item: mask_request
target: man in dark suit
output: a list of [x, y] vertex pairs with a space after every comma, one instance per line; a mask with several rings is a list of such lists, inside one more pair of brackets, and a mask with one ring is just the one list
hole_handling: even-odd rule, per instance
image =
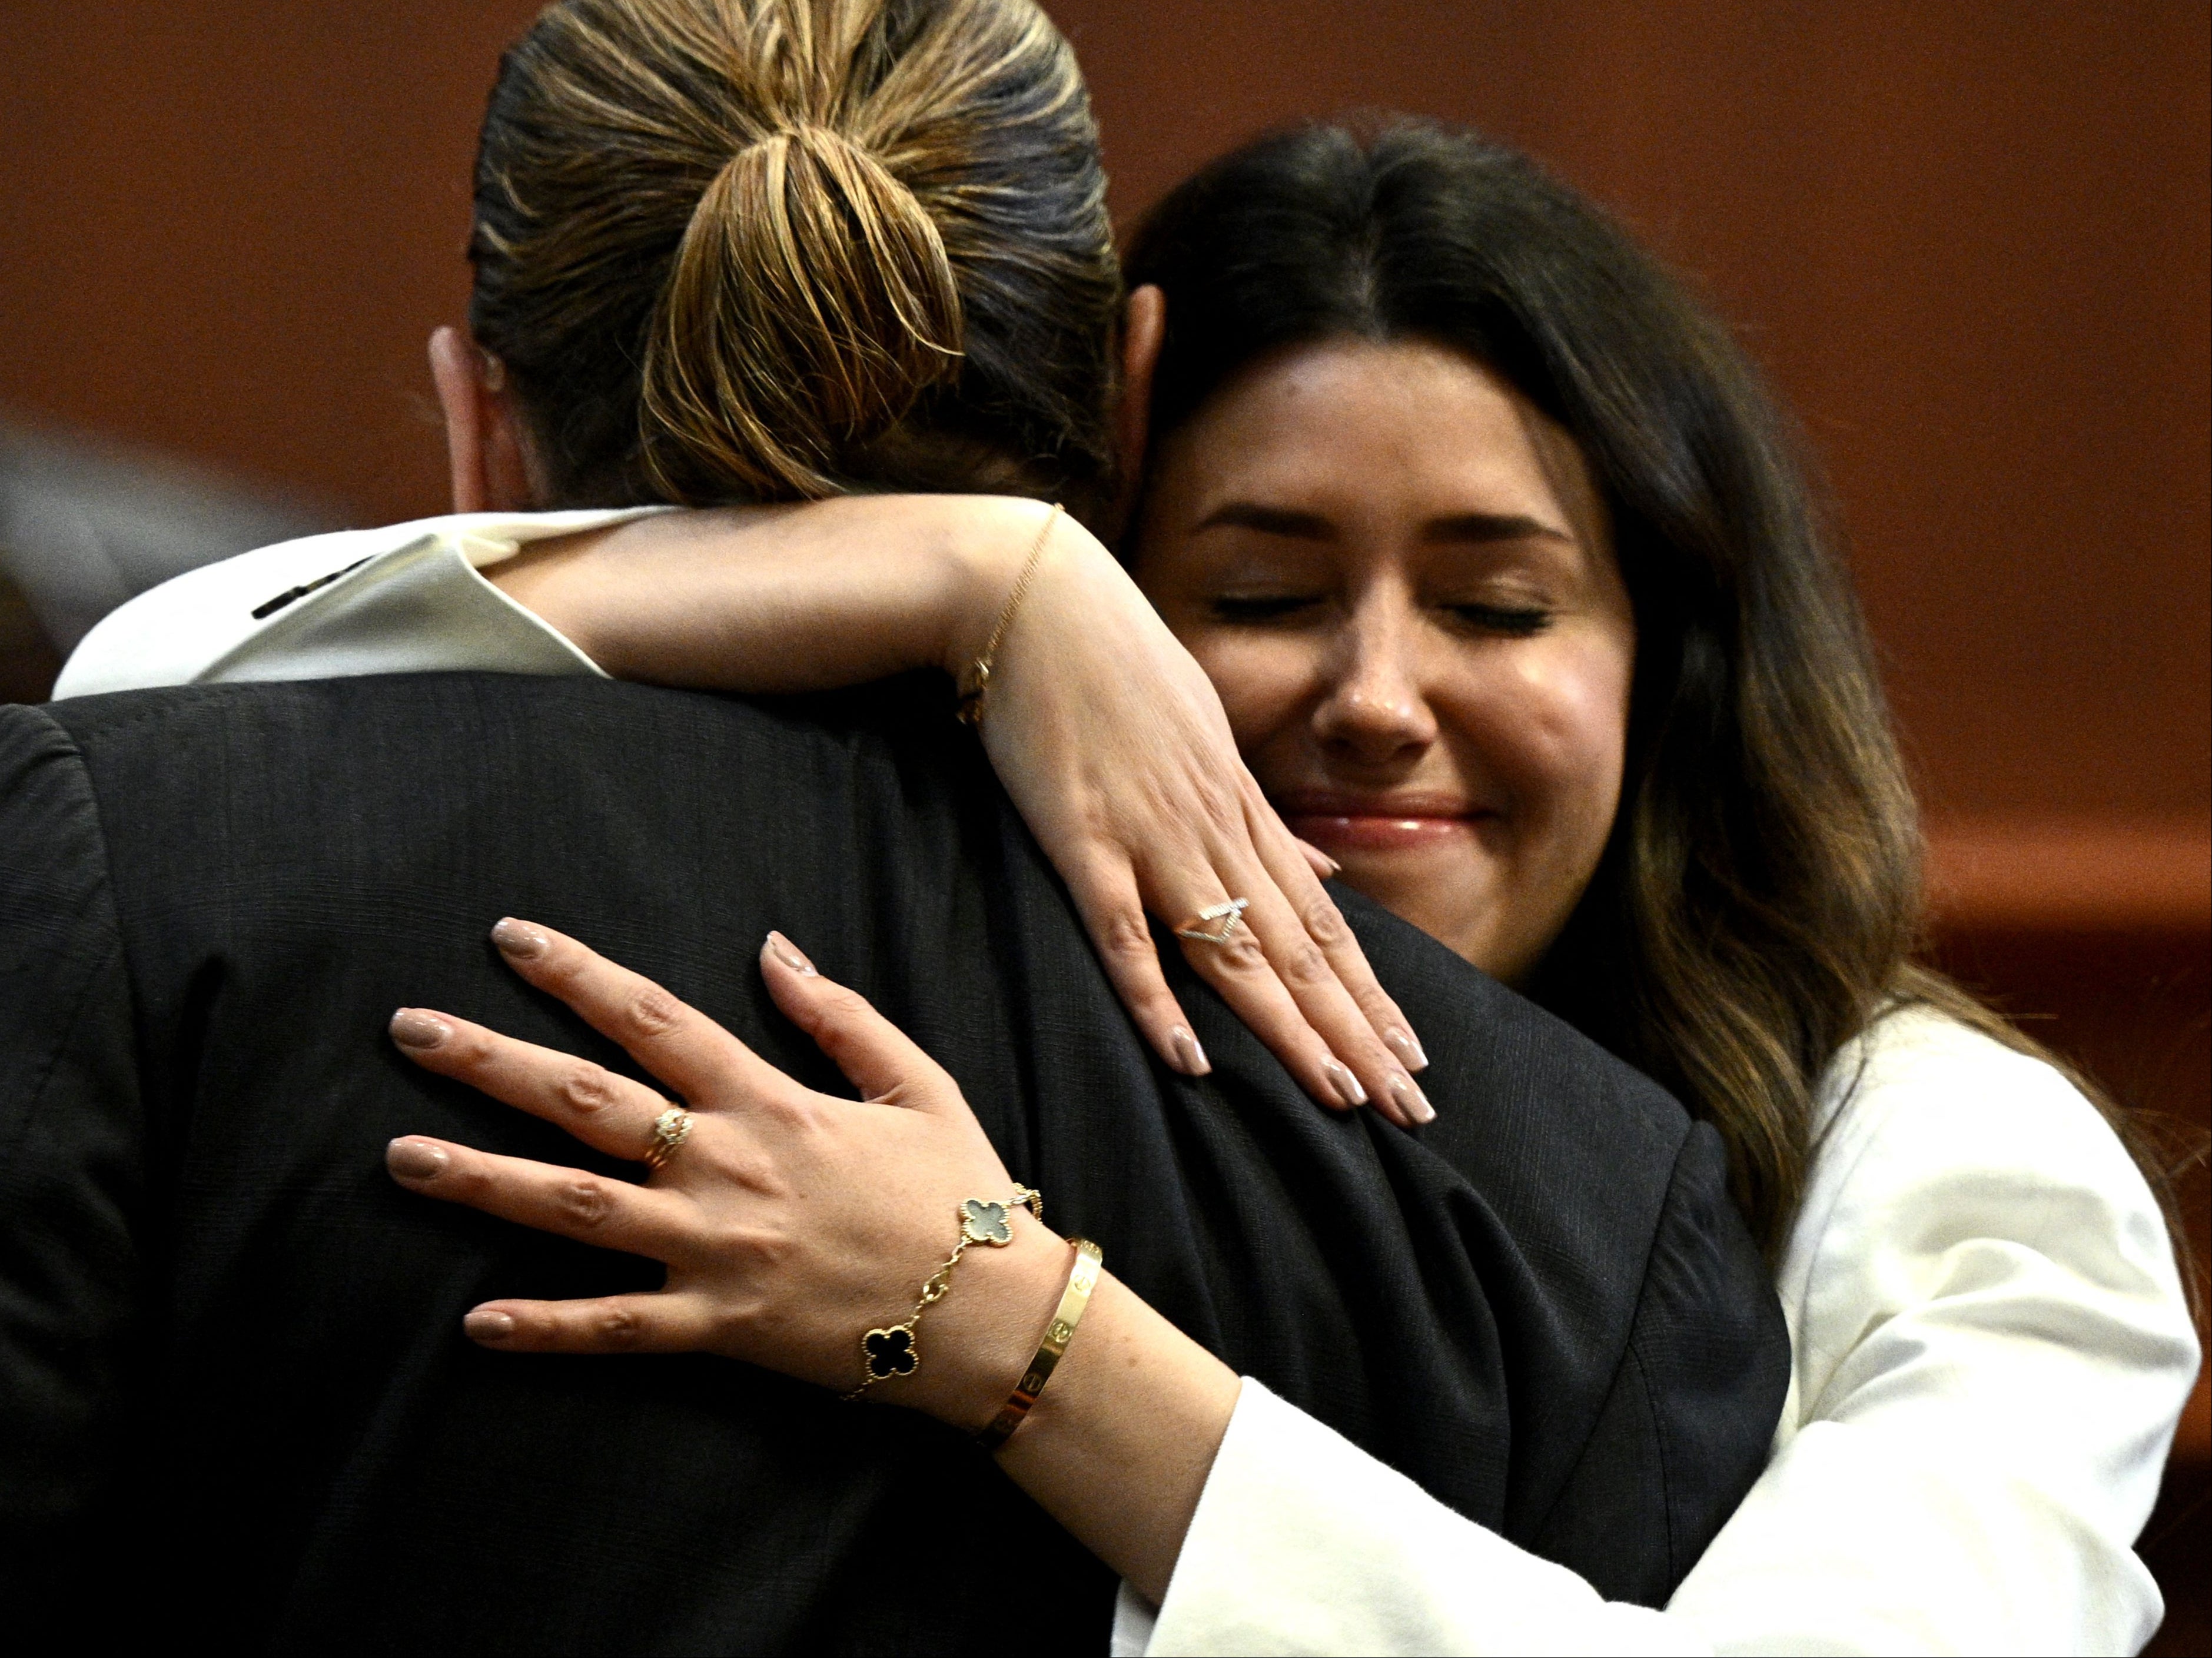
[[1111, 1578], [960, 1437], [907, 1411], [848, 1409], [822, 1391], [718, 1358], [537, 1358], [483, 1351], [461, 1336], [461, 1313], [489, 1296], [568, 1297], [654, 1286], [658, 1268], [410, 1196], [384, 1174], [385, 1142], [412, 1132], [616, 1173], [553, 1128], [409, 1066], [382, 1036], [394, 1006], [428, 1004], [636, 1073], [610, 1046], [498, 966], [484, 932], [505, 912], [542, 919], [655, 979], [804, 1081], [839, 1090], [823, 1060], [769, 1004], [752, 966], [759, 938], [780, 926], [951, 1070], [1013, 1173], [1048, 1193], [1057, 1226], [1100, 1239], [1117, 1275], [1195, 1339], [1475, 1518], [1627, 1599], [1662, 1600], [1758, 1473], [1787, 1376], [1786, 1335], [1759, 1255], [1726, 1198], [1719, 1142], [1655, 1086], [1413, 929], [1346, 892], [1337, 895], [1380, 977], [1426, 1038], [1437, 1122], [1419, 1134], [1316, 1108], [1200, 983], [1170, 966], [1215, 1069], [1195, 1081], [1166, 1071], [1132, 1032], [1059, 884], [936, 688], [900, 683], [808, 703], [754, 703], [603, 682], [437, 675], [137, 694], [0, 712], [0, 1600], [15, 1624], [64, 1615], [87, 1631], [284, 1649], [963, 1650], [1027, 1628], [1071, 1650], [1105, 1649]]

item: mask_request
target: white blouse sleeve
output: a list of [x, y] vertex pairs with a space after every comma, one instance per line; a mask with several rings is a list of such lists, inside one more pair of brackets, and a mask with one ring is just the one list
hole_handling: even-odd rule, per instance
[[1662, 1612], [1604, 1602], [1580, 1580], [1462, 1519], [1321, 1425], [1248, 1382], [1158, 1613], [1124, 1590], [1115, 1649], [1135, 1653], [1606, 1653], [2136, 1652], [2154, 1631], [2163, 1607], [2131, 1546], [2154, 1502], [2163, 1460], [2199, 1360], [2158, 1206], [2124, 1150], [2088, 1103], [2051, 1069], [1929, 1013], [1895, 1015], [1840, 1060], [1829, 1092], [1830, 1123], [1779, 1278], [1796, 1353], [1791, 1391], [1769, 1467]]
[[485, 580], [480, 569], [513, 556], [528, 541], [600, 527], [664, 508], [456, 515], [371, 530], [340, 531], [273, 545], [187, 572], [128, 601], [94, 626], [66, 662], [53, 692], [55, 699], [185, 683], [303, 679], [398, 672], [468, 670], [556, 675], [598, 675], [601, 671], [574, 644]]

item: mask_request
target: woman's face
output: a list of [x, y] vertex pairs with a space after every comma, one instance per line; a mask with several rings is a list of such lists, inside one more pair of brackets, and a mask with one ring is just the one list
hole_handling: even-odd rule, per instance
[[1341, 862], [1345, 880], [1500, 979], [1519, 979], [1556, 938], [1595, 869], [1620, 801], [1635, 643], [1634, 623], [1600, 500], [1573, 441], [1493, 374], [1461, 354], [1427, 343], [1340, 342], [1299, 349], [1254, 366], [1157, 446], [1138, 545], [1137, 580], [1218, 687], [1246, 762], [1293, 830]]

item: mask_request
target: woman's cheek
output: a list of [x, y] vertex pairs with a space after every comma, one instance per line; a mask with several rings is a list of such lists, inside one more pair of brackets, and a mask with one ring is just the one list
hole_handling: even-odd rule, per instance
[[1626, 748], [1628, 669], [1602, 641], [1570, 636], [1546, 637], [1492, 657], [1483, 670], [1463, 677], [1458, 726], [1474, 740], [1486, 770], [1511, 793], [1521, 811], [1535, 823], [1566, 826], [1597, 819], [1608, 829], [1618, 796]]
[[1182, 641], [1217, 688], [1239, 749], [1251, 765], [1300, 720], [1316, 679], [1319, 653], [1298, 639], [1239, 629], [1217, 629], [1196, 633]]

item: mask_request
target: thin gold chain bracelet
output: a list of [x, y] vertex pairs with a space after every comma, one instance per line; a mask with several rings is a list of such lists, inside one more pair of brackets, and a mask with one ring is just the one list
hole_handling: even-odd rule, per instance
[[1064, 510], [1062, 504], [1055, 502], [989, 635], [962, 684], [956, 714], [962, 722], [974, 726], [981, 722], [996, 654], [1041, 563], [1049, 537]]
[[1042, 1224], [1043, 1202], [1041, 1193], [1017, 1182], [1013, 1197], [1006, 1202], [971, 1198], [958, 1205], [959, 1236], [951, 1254], [925, 1282], [912, 1311], [902, 1323], [867, 1331], [860, 1340], [864, 1379], [842, 1398], [848, 1402], [857, 1400], [874, 1382], [914, 1374], [921, 1362], [916, 1327], [923, 1312], [949, 1292], [951, 1274], [972, 1244], [1001, 1248], [1012, 1242], [1012, 1210], [1025, 1206]]

